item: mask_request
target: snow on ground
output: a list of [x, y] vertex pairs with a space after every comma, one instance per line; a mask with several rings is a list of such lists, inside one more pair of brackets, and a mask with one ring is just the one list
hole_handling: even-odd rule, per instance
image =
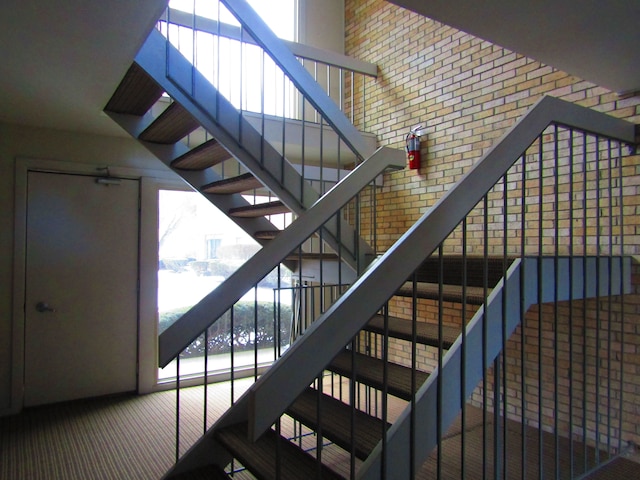
[[[177, 272], [169, 270], [158, 270], [158, 310], [162, 312], [182, 307], [194, 305], [224, 281], [224, 277], [214, 276], [200, 276], [191, 270], [186, 270], [182, 272]], [[272, 288], [266, 288], [258, 287], [258, 301], [273, 301], [274, 295]], [[286, 289], [281, 292], [281, 303], [290, 303], [291, 299], [291, 290]], [[253, 301], [255, 298], [254, 288], [243, 296], [242, 299]]]

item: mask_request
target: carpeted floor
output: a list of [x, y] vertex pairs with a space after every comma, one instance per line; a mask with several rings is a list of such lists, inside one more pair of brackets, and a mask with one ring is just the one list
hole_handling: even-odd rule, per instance
[[[176, 395], [173, 390], [142, 396], [127, 395], [75, 401], [42, 407], [31, 408], [16, 416], [0, 418], [0, 480], [156, 480], [166, 472], [175, 458], [175, 413]], [[204, 412], [201, 387], [181, 389], [181, 448], [181, 454], [201, 435], [204, 428]], [[209, 387], [207, 418], [209, 426], [230, 404], [229, 384], [217, 384]], [[236, 382], [236, 398], [242, 392], [243, 384]]]
[[[22, 414], [11, 417], [0, 418], [0, 480], [154, 480], [160, 478], [170, 467], [175, 457], [175, 392], [169, 391], [143, 396], [127, 395], [77, 401], [25, 410]], [[486, 465], [488, 477], [493, 479], [491, 427], [483, 434], [481, 411], [469, 408], [465, 431], [465, 449], [466, 479], [482, 478], [481, 472]], [[182, 442], [179, 448], [182, 454], [202, 434], [205, 422], [201, 387], [182, 389], [180, 400]], [[442, 479], [462, 479], [460, 468], [462, 429], [457, 422], [451, 427], [442, 443]], [[543, 440], [544, 478], [555, 478], [555, 458], [559, 458], [559, 478], [570, 478], [566, 441], [559, 441], [558, 456], [555, 450], [555, 437], [544, 435]], [[615, 480], [640, 479], [640, 463], [619, 457], [588, 479], [593, 480]], [[507, 479], [521, 478], [521, 427], [515, 423], [508, 426]], [[207, 425], [211, 425], [230, 405], [230, 392], [228, 382], [209, 386], [207, 406]], [[540, 463], [538, 453], [539, 431], [527, 429], [526, 476], [537, 478]], [[343, 475], [348, 476], [349, 454], [329, 444], [323, 451], [323, 460]], [[574, 444], [574, 474], [582, 474], [585, 456], [590, 468], [593, 464], [594, 451]], [[437, 461], [434, 453], [416, 476], [421, 479], [437, 478]], [[315, 439], [311, 436], [303, 438], [306, 448], [315, 448]], [[251, 381], [235, 385], [236, 399]], [[250, 477], [246, 472], [236, 477]], [[483, 463], [484, 453], [490, 461]], [[600, 463], [607, 460], [601, 455]]]

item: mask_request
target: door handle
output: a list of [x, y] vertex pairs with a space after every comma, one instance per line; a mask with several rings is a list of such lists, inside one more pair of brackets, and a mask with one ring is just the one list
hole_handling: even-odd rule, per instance
[[41, 313], [50, 312], [55, 312], [55, 309], [48, 305], [47, 303], [43, 302], [38, 302], [35, 307], [37, 311]]

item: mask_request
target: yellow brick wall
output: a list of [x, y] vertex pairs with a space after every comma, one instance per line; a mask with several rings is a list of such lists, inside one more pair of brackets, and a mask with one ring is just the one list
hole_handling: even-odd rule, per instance
[[[621, 98], [614, 92], [381, 0], [345, 0], [346, 53], [379, 65], [379, 78], [347, 87], [347, 108], [353, 108], [354, 123], [362, 130], [376, 134], [380, 145], [402, 149], [408, 129], [423, 123], [427, 135], [422, 144], [422, 168], [418, 171], [407, 170], [386, 174], [383, 188], [378, 191], [374, 209], [367, 194], [361, 199], [364, 231], [375, 221], [378, 252], [385, 251], [477, 161], [543, 94], [556, 97], [640, 124], [640, 96]], [[564, 303], [558, 313], [557, 337], [554, 325], [556, 313], [543, 305], [543, 422], [553, 426], [554, 391], [558, 390], [559, 430], [568, 432], [568, 367], [573, 368], [574, 415], [581, 415], [583, 361], [587, 366], [587, 408], [592, 418], [596, 411], [618, 415], [620, 356], [624, 349], [624, 390], [623, 439], [640, 443], [640, 308], [638, 275], [634, 266], [634, 293], [625, 297], [625, 333], [621, 336], [618, 306], [610, 312], [602, 302], [597, 317], [600, 327], [596, 329], [595, 306], [590, 299], [587, 321], [574, 310], [574, 322], [584, 322], [585, 334], [581, 330], [572, 337], [574, 343], [587, 342], [586, 358], [580, 348], [573, 350], [574, 358], [569, 360], [568, 307]], [[616, 163], [586, 172], [586, 180], [579, 171], [571, 178], [565, 168], [557, 179], [544, 177], [541, 194], [537, 181], [526, 182], [527, 208], [524, 230], [537, 233], [542, 208], [542, 227], [558, 240], [546, 238], [541, 247], [535, 235], [526, 241], [528, 253], [568, 253], [569, 210], [577, 213], [573, 234], [579, 239], [586, 231], [586, 239], [574, 254], [620, 253], [621, 226], [614, 221], [609, 230], [607, 210], [618, 216], [620, 189], [610, 196], [606, 190], [609, 183], [619, 189], [619, 175], [623, 176], [624, 254], [640, 255], [640, 162], [637, 156], [625, 156], [621, 167]], [[537, 331], [538, 312], [530, 311], [525, 328], [526, 396], [532, 398], [527, 407], [526, 418], [535, 425], [539, 405], [537, 387], [538, 347], [526, 332]], [[490, 254], [502, 254], [503, 242], [502, 194], [489, 198]], [[509, 342], [507, 352], [508, 376], [515, 380], [520, 374], [520, 327]], [[520, 220], [508, 217], [509, 253], [518, 253]], [[518, 402], [522, 391], [517, 385], [509, 386], [507, 406], [512, 417], [521, 418]], [[471, 253], [482, 253], [484, 246], [482, 227], [472, 233], [467, 247]], [[557, 383], [549, 378], [548, 360], [556, 357], [555, 341], [562, 371]], [[406, 316], [410, 313], [403, 301], [392, 301], [391, 314]], [[435, 319], [430, 302], [420, 302], [421, 320]], [[392, 345], [392, 353], [399, 360], [406, 357], [406, 345]], [[459, 231], [444, 249], [460, 252]], [[424, 351], [420, 363], [426, 367], [433, 364], [433, 352]], [[509, 179], [508, 190], [519, 191], [523, 187], [516, 176]], [[477, 225], [483, 208], [477, 208], [469, 224]], [[559, 205], [557, 223], [554, 206], [557, 187]], [[601, 350], [595, 351], [595, 335], [599, 332]], [[582, 211], [579, 202], [586, 197], [587, 209]], [[605, 396], [611, 386], [613, 403]], [[588, 424], [592, 438], [597, 428]], [[483, 401], [479, 390], [473, 400]], [[615, 429], [604, 433], [617, 437]], [[608, 250], [609, 234], [614, 245]], [[612, 376], [610, 384], [601, 375]], [[447, 320], [455, 323], [455, 312]], [[596, 376], [601, 385], [595, 388]], [[544, 165], [553, 171], [555, 165]], [[600, 365], [597, 376], [594, 365]]]

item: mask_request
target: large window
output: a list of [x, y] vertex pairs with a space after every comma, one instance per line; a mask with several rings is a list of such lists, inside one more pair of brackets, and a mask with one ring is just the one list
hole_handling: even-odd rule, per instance
[[[163, 33], [235, 107], [242, 110], [292, 118], [297, 117], [297, 93], [292, 84], [275, 64], [259, 47], [230, 38], [214, 29], [210, 31], [199, 30], [194, 33], [192, 27], [175, 25], [169, 17], [170, 27], [162, 26]], [[250, 4], [280, 38], [293, 41], [297, 40], [298, 13], [297, 0], [249, 0]], [[228, 27], [240, 27], [235, 18], [218, 2], [194, 0], [171, 0], [170, 8], [190, 13], [195, 11], [196, 15], [219, 22], [221, 31]]]
[[[158, 254], [159, 259], [158, 278], [158, 332], [162, 333], [183, 314], [232, 274], [260, 248], [256, 242], [231, 220], [196, 191], [160, 190], [158, 200], [159, 209]], [[283, 343], [279, 347], [285, 347], [289, 339], [288, 331], [291, 307], [290, 273], [282, 267], [280, 280], [272, 274], [263, 279], [257, 287], [248, 291], [234, 308], [234, 365], [237, 370], [253, 364], [255, 351], [258, 352], [259, 363], [268, 363], [274, 359], [274, 314], [277, 310], [284, 321], [278, 325]], [[208, 352], [208, 367], [210, 372], [223, 372], [231, 369], [228, 315], [214, 324], [209, 333], [208, 347], [201, 341], [194, 342], [181, 357], [181, 375], [201, 375], [204, 371], [204, 355]], [[175, 362], [158, 372], [159, 382], [171, 380], [176, 374]], [[254, 329], [256, 311], [258, 315], [258, 332]], [[279, 219], [272, 219], [276, 225]]]

